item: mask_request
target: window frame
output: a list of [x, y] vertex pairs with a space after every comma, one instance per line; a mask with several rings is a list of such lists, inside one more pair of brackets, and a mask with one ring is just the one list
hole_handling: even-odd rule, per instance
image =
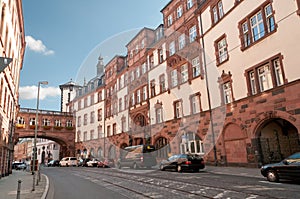
[[[251, 67], [245, 71], [245, 75], [247, 83], [248, 92], [248, 96], [250, 96], [262, 93], [269, 90], [279, 87], [287, 83], [286, 76], [285, 78], [285, 73], [283, 63], [283, 56], [279, 53]], [[270, 73], [272, 85], [273, 86], [269, 88], [262, 91], [260, 85], [258, 71], [259, 68], [266, 65], [269, 65], [270, 69]], [[280, 75], [280, 82], [278, 82], [278, 75]], [[250, 76], [251, 73], [253, 73], [253, 76]], [[276, 65], [275, 63], [276, 60]]]
[[[229, 60], [228, 47], [227, 36], [228, 35], [224, 34], [218, 38], [214, 43], [215, 48], [216, 64], [218, 66]], [[221, 49], [219, 43], [221, 42], [224, 41], [224, 44]]]
[[[275, 17], [275, 12], [273, 8], [272, 1], [273, 0], [267, 0], [259, 6], [248, 15], [242, 20], [240, 21], [238, 26], [239, 28], [240, 35], [241, 49], [243, 51], [256, 44], [263, 40], [269, 36], [277, 32], [278, 25], [277, 25]], [[253, 36], [253, 32], [251, 24], [251, 19], [259, 13], [261, 13], [263, 25], [262, 24], [261, 29], [263, 26], [264, 32], [264, 34], [258, 38], [254, 39]], [[266, 11], [265, 9], [269, 6], [271, 6], [271, 14], [267, 16], [269, 18], [266, 18]], [[269, 19], [272, 18], [273, 27], [271, 30], [269, 24], [270, 22], [266, 20]], [[247, 31], [245, 28], [247, 25]]]

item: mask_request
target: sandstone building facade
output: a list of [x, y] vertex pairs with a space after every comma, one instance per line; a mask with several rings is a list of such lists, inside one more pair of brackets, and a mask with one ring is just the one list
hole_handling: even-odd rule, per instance
[[131, 145], [151, 143], [156, 146], [157, 159], [165, 158], [171, 153], [194, 153], [203, 155], [208, 164], [252, 166], [278, 161], [300, 149], [299, 133], [300, 129], [300, 95], [298, 91], [300, 87], [300, 71], [297, 57], [299, 49], [298, 41], [300, 20], [300, 0], [286, 2], [267, 0], [172, 0], [161, 10], [164, 22], [155, 29], [144, 28], [126, 45], [127, 57], [117, 55], [104, 66], [102, 59], [98, 59], [104, 70], [93, 79], [78, 89], [76, 97], [67, 104], [69, 110], [76, 114], [76, 139], [78, 155], [90, 155], [117, 159], [122, 153], [122, 148]]

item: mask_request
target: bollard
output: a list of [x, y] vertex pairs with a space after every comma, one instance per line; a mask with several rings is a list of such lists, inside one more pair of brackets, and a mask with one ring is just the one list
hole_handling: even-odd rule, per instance
[[22, 182], [19, 178], [18, 182], [17, 195], [16, 199], [20, 199], [21, 186], [21, 182]]
[[38, 175], [39, 183], [41, 181], [41, 177], [40, 166], [39, 168]]

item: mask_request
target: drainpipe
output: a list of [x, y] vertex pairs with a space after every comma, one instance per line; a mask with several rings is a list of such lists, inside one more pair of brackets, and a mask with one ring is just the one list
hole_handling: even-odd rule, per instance
[[217, 156], [216, 149], [215, 137], [213, 121], [213, 117], [211, 105], [211, 99], [210, 94], [208, 77], [207, 68], [206, 57], [204, 40], [203, 31], [202, 16], [202, 12], [200, 11], [199, 17], [200, 29], [202, 46], [204, 67], [205, 72], [204, 76], [205, 74], [206, 87], [208, 104], [209, 108], [210, 124], [211, 129], [212, 133], [213, 150], [214, 154], [214, 165], [217, 166], [218, 166]]

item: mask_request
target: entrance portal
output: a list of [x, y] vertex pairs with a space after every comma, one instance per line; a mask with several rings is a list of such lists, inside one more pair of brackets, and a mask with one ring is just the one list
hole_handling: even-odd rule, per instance
[[278, 162], [292, 154], [300, 151], [300, 145], [299, 134], [296, 127], [289, 122], [285, 120], [276, 118], [278, 119], [273, 119], [269, 120], [262, 124], [258, 132], [258, 139], [257, 137], [259, 154], [260, 154], [259, 162], [263, 164]]

